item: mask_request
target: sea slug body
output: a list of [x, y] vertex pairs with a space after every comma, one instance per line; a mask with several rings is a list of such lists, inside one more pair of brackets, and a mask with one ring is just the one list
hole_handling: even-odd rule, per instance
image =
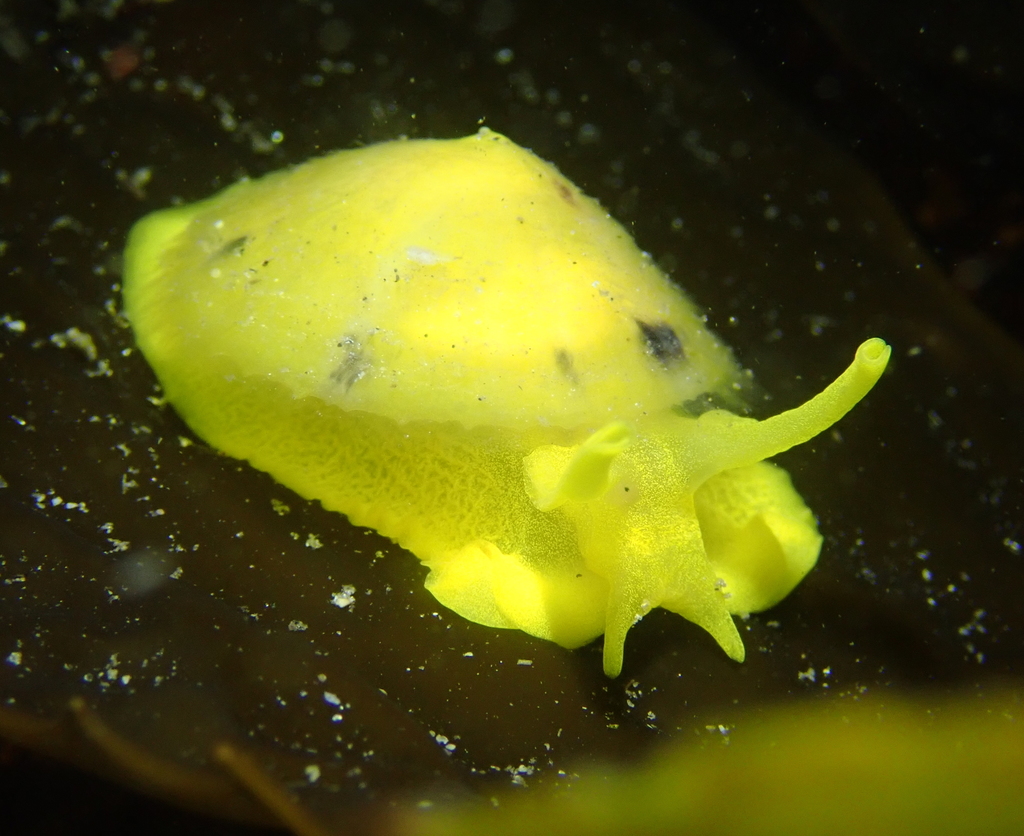
[[176, 410], [199, 436], [218, 449], [250, 462], [293, 490], [392, 538], [417, 556], [429, 569], [425, 585], [440, 602], [470, 620], [493, 627], [517, 628], [572, 649], [604, 634], [604, 671], [620, 674], [627, 630], [652, 607], [664, 607], [705, 628], [734, 660], [745, 655], [732, 615], [766, 609], [781, 600], [816, 563], [822, 542], [815, 520], [782, 469], [764, 460], [831, 427], [869, 391], [883, 371], [891, 350], [879, 339], [868, 339], [835, 382], [802, 406], [759, 422], [713, 406], [736, 406], [741, 373], [727, 347], [705, 328], [696, 309], [605, 211], [547, 163], [498, 133], [486, 130], [457, 140], [399, 140], [331, 154], [259, 179], [242, 181], [202, 202], [152, 213], [133, 227], [125, 256], [124, 303], [139, 345]]

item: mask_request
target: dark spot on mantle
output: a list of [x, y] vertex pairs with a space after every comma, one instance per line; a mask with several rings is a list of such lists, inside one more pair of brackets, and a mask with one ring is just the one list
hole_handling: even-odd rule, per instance
[[363, 348], [358, 339], [350, 335], [346, 335], [337, 343], [337, 347], [341, 349], [342, 359], [330, 376], [331, 380], [344, 387], [346, 394], [355, 383], [366, 375], [370, 367], [370, 363], [365, 357]]
[[[698, 417], [706, 412], [721, 409], [728, 409], [737, 412], [736, 404], [729, 402], [717, 393], [708, 391], [701, 394], [674, 407], [673, 412], [681, 416], [693, 418]], [[741, 414], [748, 410], [740, 410]]]
[[667, 323], [648, 323], [641, 320], [635, 320], [644, 338], [648, 352], [663, 364], [667, 366], [671, 362], [683, 359], [684, 351], [679, 337], [672, 327]]
[[565, 349], [557, 349], [555, 353], [556, 364], [560, 372], [575, 386], [579, 384], [579, 380], [574, 368], [572, 355]]
[[213, 260], [231, 255], [240, 256], [244, 253], [245, 247], [249, 240], [248, 235], [242, 235], [228, 242], [215, 252], [211, 258]]
[[556, 187], [559, 193], [560, 197], [570, 205], [575, 206], [576, 202], [571, 189], [564, 182], [556, 181]]

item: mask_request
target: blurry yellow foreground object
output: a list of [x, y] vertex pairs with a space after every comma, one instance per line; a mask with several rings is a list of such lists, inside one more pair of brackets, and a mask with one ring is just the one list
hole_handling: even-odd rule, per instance
[[568, 836], [622, 836], [668, 834], [675, 836], [877, 836], [895, 834], [902, 836], [1007, 836], [1024, 833], [1024, 711], [1017, 696], [983, 699], [972, 693], [966, 702], [948, 702], [937, 710], [908, 702], [844, 701], [826, 706], [797, 705], [740, 719], [724, 739], [677, 741], [638, 769], [586, 769], [574, 785], [554, 792], [526, 793], [522, 790], [497, 798], [497, 805], [482, 804], [406, 817], [395, 830], [402, 836], [441, 836], [530, 834]]

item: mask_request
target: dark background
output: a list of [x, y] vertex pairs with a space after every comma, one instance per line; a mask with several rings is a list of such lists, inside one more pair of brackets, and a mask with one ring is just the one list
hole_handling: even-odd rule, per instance
[[928, 247], [956, 290], [1020, 341], [1024, 338], [1022, 279], [1024, 272], [1024, 157], [1021, 153], [1021, 132], [1024, 127], [1024, 58], [1020, 45], [1024, 29], [1024, 9], [1016, 3], [881, 2], [877, 0], [771, 0], [752, 4], [693, 0], [684, 4], [714, 26], [778, 91], [804, 111], [811, 122], [860, 159], [881, 181], [913, 230]]
[[[866, 1], [734, 3], [695, 0], [681, 5], [703, 17], [759, 76], [800, 110], [806, 122], [858, 157], [879, 178], [907, 222], [947, 274], [951, 286], [1020, 341], [1024, 336], [1020, 275], [1024, 258], [1024, 214], [1019, 136], [1024, 119], [1021, 96], [1024, 60], [1017, 54], [1024, 24], [1014, 4], [992, 2], [970, 6], [908, 2], [897, 4]], [[116, 832], [143, 829], [147, 832], [234, 832], [234, 826], [202, 821], [8, 746], [0, 751], [7, 811], [3, 829], [12, 833], [67, 832], [71, 821], [76, 832]], [[10, 68], [27, 60], [17, 35], [49, 27], [60, 35], [45, 47], [55, 66], [60, 60], [61, 41], [110, 49], [154, 12], [152, 4], [128, 1], [116, 8], [108, 3], [79, 3], [83, 10], [94, 10], [61, 25], [53, 23], [58, 3], [0, 1], [4, 50], [0, 57], [0, 121], [7, 132], [18, 131], [12, 119], [21, 91], [9, 88]], [[586, 16], [595, 3], [567, 3]]]

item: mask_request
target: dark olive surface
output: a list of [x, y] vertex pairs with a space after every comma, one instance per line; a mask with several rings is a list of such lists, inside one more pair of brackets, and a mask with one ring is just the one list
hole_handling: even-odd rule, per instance
[[[734, 51], [686, 12], [656, 2], [618, 6], [497, 2], [457, 3], [176, 2], [78, 5], [63, 21], [31, 2], [0, 6], [28, 52], [5, 57], [0, 142], [0, 479], [0, 706], [36, 717], [67, 717], [69, 700], [80, 698], [106, 725], [163, 762], [224, 779], [210, 752], [221, 741], [243, 748], [326, 822], [356, 833], [385, 809], [569, 782], [574, 771], [607, 760], [636, 761], [668, 739], [694, 739], [713, 746], [764, 708], [793, 701], [850, 700], [879, 692], [936, 694], [1015, 686], [1022, 659], [1024, 361], [1018, 348], [954, 296], [870, 175], [743, 67]], [[760, 417], [799, 404], [840, 371], [864, 337], [880, 335], [895, 348], [889, 371], [872, 393], [831, 433], [779, 458], [819, 519], [826, 543], [818, 566], [782, 605], [740, 622], [748, 661], [735, 664], [696, 626], [659, 609], [630, 631], [622, 677], [608, 681], [601, 672], [600, 640], [579, 651], [467, 622], [439, 605], [421, 586], [425, 571], [412, 555], [208, 448], [159, 399], [159, 389], [118, 313], [120, 253], [130, 224], [147, 212], [326, 151], [403, 135], [448, 137], [470, 134], [483, 123], [550, 160], [619, 219], [703, 308], [762, 388], [751, 410]], [[60, 754], [88, 771], [138, 784], [93, 747], [74, 746]], [[240, 791], [225, 796], [221, 814], [260, 818], [258, 807]], [[354, 586], [354, 604], [341, 610], [329, 598]], [[163, 790], [182, 804], [210, 808], [204, 800]], [[74, 344], [78, 332], [91, 336], [97, 356]], [[23, 821], [42, 800], [18, 798]]]

